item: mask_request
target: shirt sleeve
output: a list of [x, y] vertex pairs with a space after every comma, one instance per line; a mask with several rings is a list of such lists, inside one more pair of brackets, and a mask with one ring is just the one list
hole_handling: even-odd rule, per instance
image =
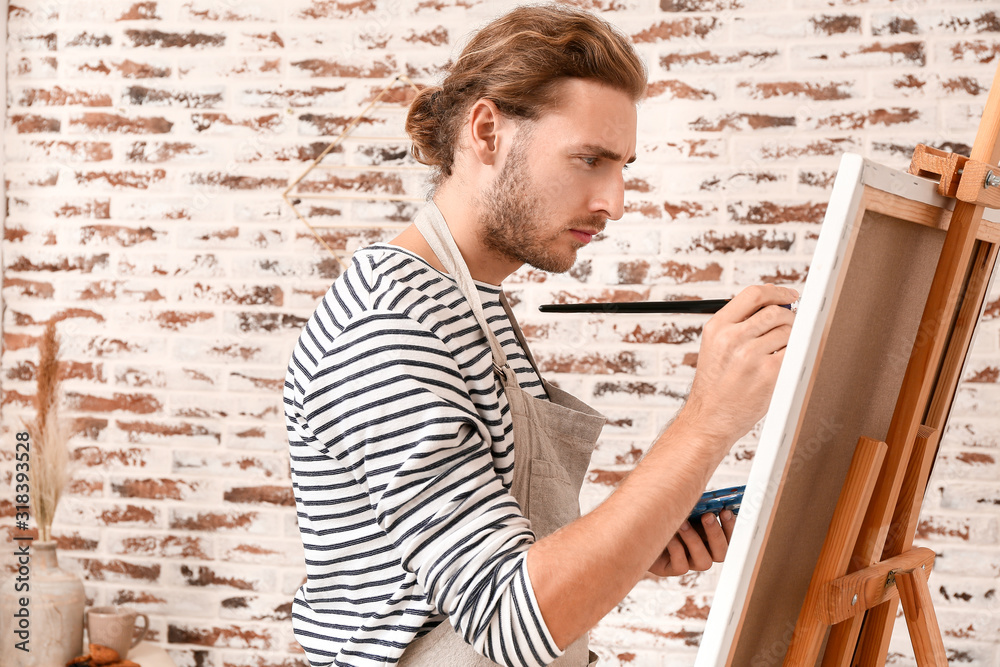
[[340, 333], [319, 365], [318, 373], [304, 389], [302, 410], [317, 440], [310, 444], [350, 469], [369, 497], [376, 521], [393, 545], [404, 569], [413, 573], [434, 609], [448, 616], [453, 626], [476, 651], [504, 666], [547, 665], [561, 655], [544, 623], [527, 574], [526, 553], [534, 538], [526, 518], [494, 467], [490, 434], [476, 407], [486, 406], [499, 415], [496, 392], [471, 392], [451, 351], [426, 325], [394, 313], [370, 313]]

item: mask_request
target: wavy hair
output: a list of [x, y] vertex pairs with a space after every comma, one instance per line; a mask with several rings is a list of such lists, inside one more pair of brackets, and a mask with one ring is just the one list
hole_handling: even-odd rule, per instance
[[448, 67], [446, 78], [441, 85], [422, 89], [410, 106], [406, 121], [406, 130], [412, 141], [411, 151], [416, 160], [434, 168], [433, 184], [439, 185], [452, 174], [456, 146], [468, 111], [475, 102], [484, 98], [492, 101], [500, 112], [515, 118], [533, 120], [559, 103], [554, 88], [561, 79], [578, 78], [594, 80], [627, 94], [636, 103], [646, 91], [647, 71], [628, 37], [606, 21], [588, 12], [567, 6], [551, 4], [519, 7], [491, 22], [473, 36], [456, 61]]

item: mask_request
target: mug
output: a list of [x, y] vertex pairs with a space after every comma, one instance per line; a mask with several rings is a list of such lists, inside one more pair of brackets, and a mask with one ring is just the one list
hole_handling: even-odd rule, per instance
[[[101, 645], [114, 649], [118, 654], [120, 660], [125, 660], [130, 649], [136, 645], [144, 638], [149, 626], [149, 620], [147, 615], [125, 607], [106, 606], [87, 609], [85, 617], [89, 643]], [[142, 627], [136, 629], [136, 620], [139, 616], [143, 619], [144, 623]]]

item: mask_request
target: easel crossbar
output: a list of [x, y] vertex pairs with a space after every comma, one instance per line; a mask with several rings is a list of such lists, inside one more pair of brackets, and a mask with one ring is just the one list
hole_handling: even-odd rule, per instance
[[828, 583], [824, 594], [825, 604], [821, 607], [826, 625], [834, 625], [866, 611], [880, 604], [894, 599], [898, 596], [897, 575], [919, 569], [929, 574], [936, 554], [932, 550], [925, 548], [915, 548], [905, 553], [836, 579]]

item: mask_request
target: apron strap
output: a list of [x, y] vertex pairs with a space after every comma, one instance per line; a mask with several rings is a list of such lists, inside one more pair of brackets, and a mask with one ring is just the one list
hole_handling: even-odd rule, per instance
[[501, 289], [500, 297], [500, 301], [509, 319], [516, 337], [531, 366], [534, 370], [539, 380], [543, 381], [542, 376], [517, 321], [514, 316], [504, 292]]
[[494, 372], [504, 377], [503, 369], [507, 367], [507, 358], [502, 346], [487, 323], [478, 290], [467, 266], [442, 215], [434, 202], [430, 200], [416, 215], [413, 222], [446, 270], [456, 281], [460, 290], [471, 306], [474, 316], [487, 337], [492, 351]]

